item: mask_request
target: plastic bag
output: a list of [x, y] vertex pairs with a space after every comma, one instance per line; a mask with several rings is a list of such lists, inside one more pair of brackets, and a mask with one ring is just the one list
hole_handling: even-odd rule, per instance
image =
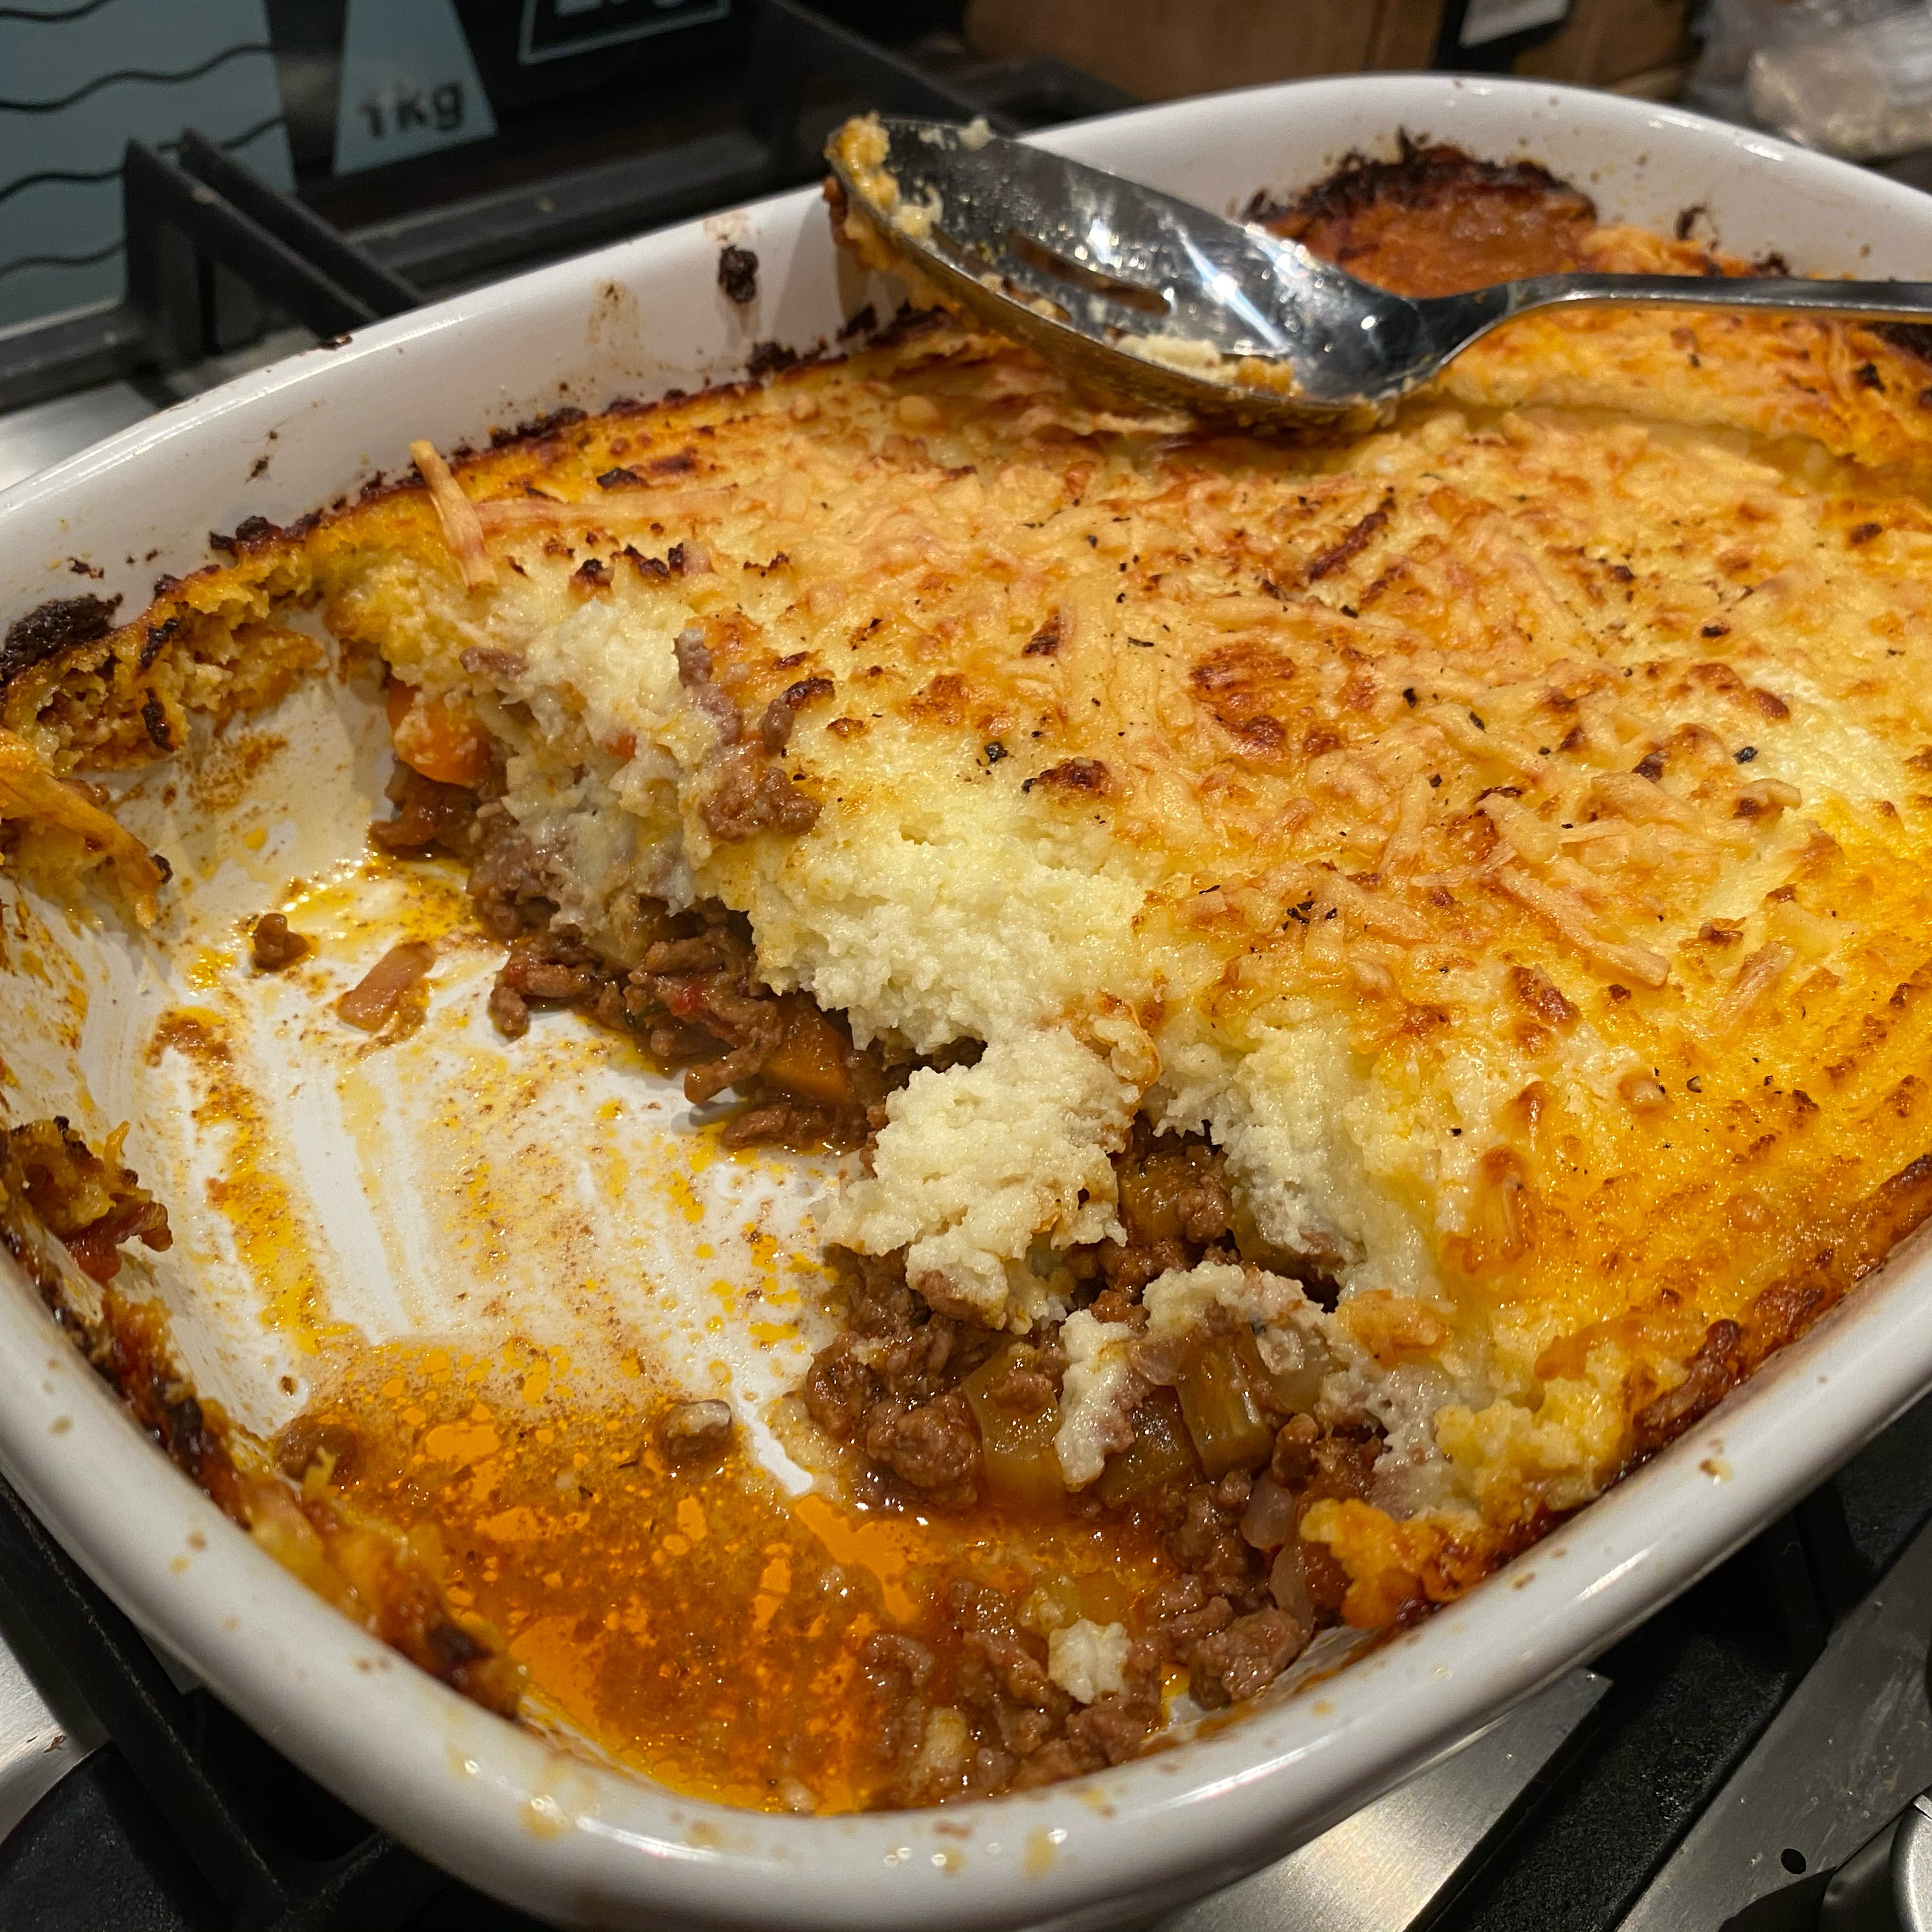
[[1750, 120], [1810, 147], [1856, 160], [1868, 160], [1932, 145], [1932, 5], [1925, 0], [1712, 0], [1703, 20], [1704, 52], [1686, 94], [1692, 104], [1733, 118]]

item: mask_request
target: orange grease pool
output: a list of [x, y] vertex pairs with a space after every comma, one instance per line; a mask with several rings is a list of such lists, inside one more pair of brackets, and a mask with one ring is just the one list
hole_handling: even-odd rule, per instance
[[858, 1508], [814, 1491], [794, 1500], [735, 1453], [708, 1466], [668, 1463], [655, 1445], [656, 1399], [598, 1411], [574, 1405], [568, 1382], [536, 1360], [509, 1366], [410, 1346], [374, 1351], [309, 1414], [351, 1428], [362, 1446], [339, 1486], [363, 1508], [404, 1529], [433, 1524], [442, 1538], [452, 1602], [493, 1624], [530, 1673], [526, 1714], [560, 1725], [675, 1790], [750, 1808], [852, 1810], [872, 1803], [887, 1768], [873, 1755], [873, 1705], [856, 1677], [860, 1646], [878, 1628], [898, 1628], [944, 1648], [934, 1593], [961, 1575], [1003, 1588], [1019, 1604], [1037, 1588], [1074, 1592], [1084, 1614], [1113, 1619], [1168, 1572], [1154, 1534], [1112, 1520], [1103, 1534], [1076, 1520], [1020, 1521], [983, 1507], [950, 1516]]

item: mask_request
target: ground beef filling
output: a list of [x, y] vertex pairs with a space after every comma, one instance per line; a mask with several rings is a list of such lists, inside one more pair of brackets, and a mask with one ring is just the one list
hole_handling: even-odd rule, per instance
[[[868, 1503], [922, 1502], [962, 1506], [976, 1500], [981, 1467], [980, 1439], [970, 1404], [958, 1384], [991, 1358], [1004, 1337], [930, 1312], [920, 1298], [904, 1289], [905, 1310], [894, 1332], [867, 1339], [849, 1329], [816, 1356], [803, 1387], [806, 1405], [814, 1420], [835, 1439], [860, 1446], [868, 1460], [858, 1485]], [[1058, 1380], [1047, 1384], [1047, 1400], [1058, 1397]]]
[[746, 1104], [723, 1130], [728, 1145], [776, 1144], [799, 1150], [860, 1147], [880, 1123], [890, 1080], [876, 1048], [856, 1047], [842, 1017], [824, 1013], [805, 993], [776, 992], [758, 980], [748, 925], [713, 901], [674, 914], [662, 902], [640, 895], [627, 911], [626, 963], [586, 946], [575, 928], [557, 924], [556, 879], [544, 858], [500, 801], [500, 782], [472, 790], [434, 782], [399, 764], [387, 790], [396, 815], [370, 827], [378, 847], [401, 855], [441, 849], [469, 863], [468, 891], [484, 929], [509, 946], [488, 1004], [493, 1023], [508, 1039], [526, 1034], [533, 1008], [568, 1006], [635, 1039], [664, 1067], [683, 1070], [686, 1097], [700, 1105], [733, 1090]]
[[[1180, 1574], [1176, 1581], [1145, 1594], [1128, 1611], [1119, 1685], [1080, 1704], [1048, 1676], [1051, 1630], [1072, 1615], [968, 1581], [952, 1583], [924, 1641], [897, 1632], [874, 1634], [860, 1654], [863, 1680], [872, 1700], [874, 1748], [888, 1772], [887, 1802], [915, 1806], [1035, 1786], [1118, 1763], [1135, 1754], [1162, 1722], [1164, 1678], [1168, 1669], [1184, 1670], [1196, 1702], [1218, 1709], [1263, 1690], [1306, 1647], [1316, 1629], [1336, 1620], [1342, 1580], [1318, 1576], [1310, 1561], [1297, 1599], [1277, 1600], [1282, 1557], [1256, 1548], [1244, 1533], [1259, 1478], [1236, 1472], [1211, 1482], [1198, 1474], [1171, 1478], [1131, 1505], [1153, 1515]], [[1367, 1440], [1323, 1445], [1328, 1453], [1307, 1466], [1300, 1507], [1323, 1493], [1362, 1494], [1376, 1446]], [[1323, 1552], [1296, 1544], [1295, 1567]]]
[[6, 1144], [28, 1204], [50, 1232], [62, 1241], [84, 1273], [103, 1286], [113, 1280], [122, 1265], [122, 1244], [135, 1239], [157, 1252], [170, 1248], [173, 1240], [165, 1207], [140, 1184], [137, 1175], [119, 1157], [127, 1130], [124, 1126], [110, 1136], [104, 1152], [97, 1154], [64, 1118], [56, 1117], [7, 1130]]
[[[1070, 1497], [1050, 1478], [1042, 1504], [1094, 1519], [1136, 1516], [1156, 1526], [1178, 1578], [1131, 1606], [1121, 1687], [1079, 1706], [1046, 1676], [1048, 1632], [994, 1591], [956, 1583], [923, 1642], [894, 1633], [871, 1639], [862, 1658], [893, 1803], [923, 1804], [1028, 1786], [1097, 1768], [1132, 1754], [1161, 1724], [1162, 1670], [1184, 1670], [1196, 1702], [1216, 1709], [1264, 1690], [1340, 1612], [1347, 1579], [1324, 1546], [1300, 1539], [1300, 1517], [1320, 1498], [1366, 1496], [1382, 1438], [1367, 1424], [1355, 1432], [1325, 1429], [1256, 1378], [1250, 1387], [1262, 1424], [1236, 1444], [1244, 1464], [1208, 1474], [1172, 1388], [1152, 1388], [1135, 1414], [1136, 1445], [1112, 1458], [1100, 1482]], [[1025, 1508], [1036, 1493], [999, 1482], [1010, 1440], [1040, 1439], [1025, 1422], [1057, 1405], [1066, 1360], [1048, 1324], [1024, 1342], [934, 1311], [905, 1276], [902, 1258], [839, 1255], [846, 1330], [815, 1358], [802, 1393], [812, 1419], [860, 1461], [854, 1487], [874, 1508], [955, 1508], [986, 1499]], [[1156, 1135], [1138, 1121], [1132, 1142], [1115, 1160], [1126, 1240], [1108, 1240], [1067, 1257], [1082, 1300], [1103, 1320], [1138, 1322], [1142, 1289], [1163, 1270], [1241, 1256], [1223, 1156], [1200, 1138]], [[1226, 1318], [1202, 1340], [1226, 1373], [1240, 1374], [1241, 1327]]]
[[[1224, 1316], [1180, 1372], [1241, 1381], [1247, 1428], [1202, 1453], [1174, 1388], [1151, 1386], [1133, 1414], [1134, 1441], [1089, 1488], [1069, 1496], [1050, 1444], [1066, 1363], [1052, 1322], [1022, 1341], [943, 1312], [906, 1275], [903, 1257], [835, 1254], [844, 1294], [844, 1330], [814, 1359], [802, 1391], [808, 1414], [850, 1457], [851, 1486], [872, 1508], [956, 1510], [980, 1504], [1136, 1519], [1157, 1530], [1177, 1577], [1130, 1606], [1118, 1680], [1082, 1704], [1048, 1674], [1052, 1619], [972, 1582], [952, 1583], [920, 1634], [876, 1634], [861, 1656], [889, 1804], [916, 1804], [1033, 1786], [1121, 1761], [1162, 1724], [1164, 1672], [1181, 1670], [1198, 1704], [1216, 1709], [1264, 1690], [1340, 1612], [1346, 1580], [1323, 1546], [1300, 1539], [1300, 1516], [1319, 1498], [1366, 1496], [1380, 1436], [1325, 1430], [1266, 1384], [1245, 1328]], [[508, 947], [488, 1003], [493, 1022], [510, 1039], [527, 1032], [533, 1008], [568, 1006], [634, 1038], [702, 1104], [734, 1090], [745, 1104], [725, 1132], [728, 1143], [860, 1148], [878, 1130], [896, 1073], [802, 992], [779, 993], [760, 982], [746, 922], [712, 902], [679, 913], [640, 896], [615, 960], [558, 922], [558, 880], [502, 802], [500, 777], [472, 790], [434, 782], [400, 765], [388, 790], [396, 815], [370, 829], [379, 847], [401, 854], [440, 848], [465, 861], [479, 922]], [[1222, 1154], [1199, 1136], [1160, 1136], [1141, 1120], [1115, 1162], [1124, 1234], [1064, 1256], [1076, 1300], [1103, 1320], [1138, 1324], [1144, 1288], [1166, 1270], [1243, 1259], [1297, 1276], [1328, 1300], [1333, 1288], [1301, 1258], [1268, 1252], [1239, 1222]], [[694, 648], [687, 680], [711, 688]]]

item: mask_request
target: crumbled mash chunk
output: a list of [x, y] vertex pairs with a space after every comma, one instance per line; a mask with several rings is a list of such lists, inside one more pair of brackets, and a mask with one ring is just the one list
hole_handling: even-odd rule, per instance
[[937, 1306], [996, 1325], [1006, 1314], [1009, 1264], [1022, 1262], [1037, 1235], [1063, 1247], [1121, 1233], [1112, 1211], [1115, 1184], [1108, 1154], [1123, 1141], [1138, 1097], [1101, 1058], [1064, 1031], [996, 1039], [974, 1067], [918, 1071], [887, 1102], [888, 1127], [880, 1134], [872, 1174], [850, 1183], [827, 1227], [830, 1238], [867, 1252], [906, 1249], [908, 1277]]
[[1048, 1672], [1051, 1679], [1080, 1704], [1090, 1704], [1102, 1696], [1125, 1690], [1124, 1667], [1130, 1643], [1126, 1627], [1118, 1622], [1102, 1625], [1084, 1618], [1049, 1634]]

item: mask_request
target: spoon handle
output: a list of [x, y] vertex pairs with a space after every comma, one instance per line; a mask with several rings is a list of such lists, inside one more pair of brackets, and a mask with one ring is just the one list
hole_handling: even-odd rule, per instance
[[1558, 306], [1616, 304], [1749, 310], [1768, 314], [1814, 313], [1895, 322], [1932, 324], [1932, 283], [1897, 281], [1867, 282], [1822, 279], [1672, 276], [1575, 273], [1530, 278], [1457, 295], [1416, 299], [1411, 306], [1420, 326], [1409, 382], [1433, 374], [1435, 368], [1503, 322], [1529, 311]]
[[1570, 304], [1636, 303], [1704, 308], [1721, 308], [1787, 313], [1821, 313], [1892, 322], [1932, 323], [1932, 283], [1765, 278], [1660, 276], [1606, 274], [1570, 274], [1531, 278], [1504, 285], [1494, 292], [1506, 298], [1498, 314], [1485, 319], [1486, 326], [1532, 309]]

